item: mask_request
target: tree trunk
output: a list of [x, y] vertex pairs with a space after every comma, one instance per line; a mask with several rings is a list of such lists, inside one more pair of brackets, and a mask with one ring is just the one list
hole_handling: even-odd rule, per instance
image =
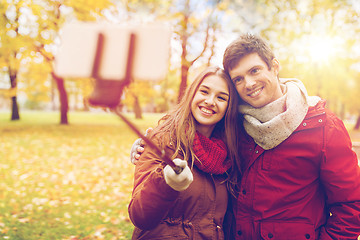
[[354, 129], [355, 130], [359, 130], [360, 126], [360, 112], [357, 119]]
[[68, 109], [68, 98], [64, 83], [64, 79], [60, 77], [56, 76], [54, 72], [52, 72], [52, 75], [57, 85], [58, 91], [59, 91], [60, 109], [60, 113], [61, 117], [60, 120], [60, 124], [68, 124], [68, 115], [67, 117]]
[[17, 101], [16, 90], [17, 86], [17, 82], [16, 77], [17, 79], [17, 74], [11, 74], [11, 70], [9, 70], [10, 75], [10, 79], [11, 89], [13, 93], [13, 96], [11, 97], [12, 103], [12, 109], [11, 120], [20, 120], [19, 109]]
[[87, 98], [83, 98], [83, 111], [89, 111], [90, 107], [89, 109], [89, 104], [87, 100], [85, 99]]
[[14, 96], [10, 99], [12, 99], [12, 111], [11, 120], [20, 120], [19, 111], [18, 105], [17, 102], [17, 98], [18, 97]]
[[180, 102], [186, 90], [187, 86], [187, 81], [188, 73], [191, 63], [186, 59], [187, 55], [187, 48], [188, 36], [187, 31], [189, 18], [188, 14], [189, 6], [189, 0], [187, 0], [185, 4], [186, 13], [184, 15], [183, 24], [182, 22], [183, 28], [183, 32], [180, 37], [181, 39], [182, 52], [181, 57], [181, 81], [179, 86], [178, 103]]
[[344, 120], [345, 118], [345, 113], [346, 115], [345, 110], [345, 104], [341, 103], [340, 106], [340, 115], [339, 113], [340, 119]]
[[138, 97], [134, 96], [134, 108], [135, 118], [138, 119], [142, 119], [142, 113], [141, 108], [139, 104]]
[[181, 67], [181, 80], [179, 88], [178, 102], [180, 102], [186, 90], [187, 86], [187, 80], [189, 68], [188, 64], [183, 64]]

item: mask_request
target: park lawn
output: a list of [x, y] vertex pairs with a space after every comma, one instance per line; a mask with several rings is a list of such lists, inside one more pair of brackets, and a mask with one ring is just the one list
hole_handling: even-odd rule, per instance
[[[133, 183], [133, 175], [134, 167], [129, 160], [129, 151], [133, 142], [137, 137], [117, 116], [110, 113], [69, 112], [69, 125], [59, 125], [59, 112], [21, 112], [21, 121], [10, 121], [10, 113], [0, 112], [0, 239], [23, 240], [55, 240], [130, 239], [133, 227], [128, 217], [127, 206], [130, 200]], [[162, 114], [144, 114], [144, 119], [135, 121], [133, 115], [126, 115], [131, 120], [143, 131], [150, 126], [154, 127]]]
[[[131, 145], [137, 137], [117, 116], [110, 113], [69, 112], [69, 125], [59, 125], [59, 112], [22, 112], [20, 121], [9, 121], [10, 113], [0, 113], [0, 239], [52, 240], [103, 239], [130, 239], [133, 228], [128, 216], [127, 207], [130, 200], [133, 183], [134, 166], [129, 162], [129, 153]], [[150, 126], [155, 126], [161, 115], [157, 114], [144, 114], [144, 119], [135, 121], [133, 115], [126, 115], [131, 120], [143, 131]]]

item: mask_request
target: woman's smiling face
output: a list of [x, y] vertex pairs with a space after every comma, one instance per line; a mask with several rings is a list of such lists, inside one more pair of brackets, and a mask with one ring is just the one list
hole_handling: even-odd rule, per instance
[[206, 77], [200, 85], [196, 93], [195, 94], [191, 104], [191, 111], [196, 121], [196, 130], [205, 136], [210, 136], [215, 126], [224, 116], [226, 112], [228, 106], [229, 98], [229, 89], [226, 80], [216, 75], [211, 75]]

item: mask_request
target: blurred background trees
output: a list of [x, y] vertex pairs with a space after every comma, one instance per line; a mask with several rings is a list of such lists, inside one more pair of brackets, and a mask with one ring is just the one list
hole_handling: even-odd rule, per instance
[[360, 2], [355, 0], [306, 0], [302, 1], [288, 0], [176, 0], [170, 1], [160, 0], [100, 0], [94, 1], [79, 0], [2, 0], [0, 6], [0, 108], [9, 111], [12, 120], [20, 119], [21, 109], [57, 110], [61, 112], [60, 123], [67, 124], [67, 110], [86, 110], [90, 108], [84, 100], [91, 91], [93, 79], [58, 79], [53, 73], [53, 62], [60, 39], [61, 28], [65, 22], [78, 21], [101, 21], [115, 23], [132, 22], [143, 23], [155, 21], [167, 22], [173, 29], [172, 46], [168, 74], [166, 78], [156, 83], [134, 83], [126, 91], [122, 102], [124, 111], [134, 111], [137, 117], [141, 118], [141, 111], [165, 112], [180, 99], [191, 77], [207, 65], [222, 65], [222, 55], [225, 48], [239, 33], [248, 32], [260, 34], [270, 42], [282, 64], [281, 77], [295, 77], [301, 79], [311, 95], [318, 95], [327, 100], [328, 106], [343, 119], [360, 115], [360, 105], [358, 99], [360, 92], [360, 28], [359, 24]]

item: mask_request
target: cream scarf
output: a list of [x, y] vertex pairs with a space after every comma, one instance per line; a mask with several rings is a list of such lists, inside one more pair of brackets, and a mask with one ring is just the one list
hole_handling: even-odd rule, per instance
[[261, 108], [255, 108], [247, 104], [240, 105], [239, 110], [244, 116], [244, 127], [246, 131], [255, 141], [261, 147], [266, 150], [271, 149], [277, 146], [289, 137], [293, 132], [301, 123], [305, 117], [309, 106], [315, 106], [320, 100], [320, 98], [316, 96], [309, 97], [305, 87], [302, 82], [296, 79], [280, 79], [280, 85], [281, 89], [284, 94], [282, 97]]

